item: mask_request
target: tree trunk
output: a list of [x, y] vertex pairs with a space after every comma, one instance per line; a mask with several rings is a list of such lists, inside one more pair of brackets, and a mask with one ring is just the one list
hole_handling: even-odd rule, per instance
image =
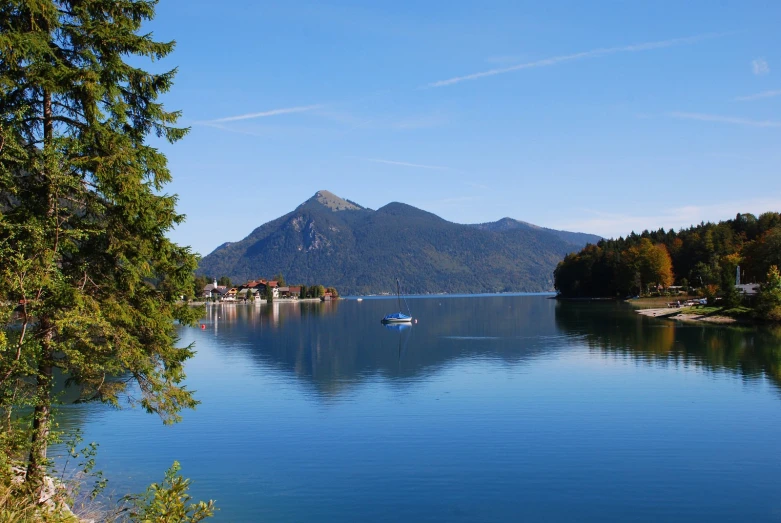
[[43, 94], [43, 115], [44, 137], [44, 147], [50, 147], [53, 134], [52, 106], [51, 93], [47, 90], [45, 90]]
[[40, 325], [43, 334], [41, 359], [38, 366], [37, 379], [36, 402], [33, 417], [33, 430], [26, 478], [29, 483], [37, 488], [42, 485], [46, 472], [48, 439], [51, 425], [51, 409], [52, 403], [51, 398], [53, 375], [53, 358], [52, 341], [53, 333], [47, 320], [41, 320]]
[[[53, 333], [52, 326], [47, 316], [41, 316], [39, 320], [38, 330], [41, 335], [41, 356], [38, 364], [35, 405], [33, 415], [32, 437], [26, 479], [33, 487], [38, 488], [42, 486], [46, 471], [48, 441], [51, 424], [51, 409], [52, 375], [53, 351], [52, 347]], [[51, 147], [53, 135], [53, 128], [51, 94], [47, 89], [43, 91], [43, 111], [44, 149]], [[49, 202], [47, 215], [51, 218], [54, 214], [54, 198], [51, 190], [48, 196]]]

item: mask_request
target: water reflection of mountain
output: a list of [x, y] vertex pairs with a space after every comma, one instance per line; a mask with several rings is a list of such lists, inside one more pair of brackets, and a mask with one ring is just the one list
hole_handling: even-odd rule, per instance
[[295, 374], [299, 378], [311, 381], [320, 393], [335, 394], [355, 383], [377, 376], [400, 381], [428, 375], [458, 360], [480, 358], [516, 364], [533, 356], [565, 345], [558, 335], [553, 312], [554, 302], [539, 296], [493, 296], [464, 298], [430, 298], [409, 300], [417, 324], [402, 330], [385, 329], [378, 320], [397, 306], [395, 300], [346, 300], [328, 303], [284, 303], [256, 306], [221, 306], [210, 309], [205, 321], [207, 331], [217, 331], [218, 351], [240, 351], [253, 361]]
[[781, 387], [781, 328], [720, 326], [703, 324], [685, 324], [636, 315], [623, 304], [611, 304], [559, 302], [555, 309], [556, 324], [565, 332], [583, 336], [591, 348], [627, 355], [639, 360], [672, 362], [677, 364], [696, 365], [715, 370], [728, 370], [749, 378], [766, 376]]

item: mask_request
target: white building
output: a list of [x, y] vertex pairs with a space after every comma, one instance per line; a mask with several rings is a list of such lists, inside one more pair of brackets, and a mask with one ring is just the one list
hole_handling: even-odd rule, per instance
[[212, 284], [208, 284], [203, 288], [202, 297], [205, 298], [211, 298], [213, 297], [222, 298], [223, 295], [227, 293], [228, 290], [226, 286], [218, 286], [215, 278]]

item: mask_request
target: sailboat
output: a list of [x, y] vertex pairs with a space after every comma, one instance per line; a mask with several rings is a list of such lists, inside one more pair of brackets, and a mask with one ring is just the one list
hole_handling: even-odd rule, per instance
[[[385, 324], [402, 323], [411, 323], [413, 319], [412, 319], [411, 315], [401, 312], [401, 305], [400, 282], [397, 277], [397, 299], [399, 308], [399, 312], [388, 314], [380, 321]], [[407, 305], [408, 312], [410, 312], [408, 307]], [[405, 300], [405, 306], [406, 304], [406, 298]]]

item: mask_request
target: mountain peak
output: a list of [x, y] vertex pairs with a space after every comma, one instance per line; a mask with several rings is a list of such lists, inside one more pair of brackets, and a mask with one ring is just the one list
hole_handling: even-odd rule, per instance
[[480, 226], [454, 223], [428, 212], [403, 203], [392, 202], [376, 210], [368, 209], [326, 191], [318, 191], [294, 211], [258, 227], [243, 240], [218, 249], [201, 260], [198, 275], [225, 276], [242, 281], [282, 272], [289, 282], [310, 284], [317, 281], [338, 288], [343, 294], [384, 292], [395, 289], [395, 277], [402, 277], [407, 290], [423, 293], [444, 292], [460, 293], [467, 292], [543, 291], [552, 288], [552, 275], [557, 263], [569, 253], [582, 248], [592, 238], [587, 235], [535, 228], [509, 218]]
[[321, 190], [316, 192], [314, 196], [305, 203], [316, 202], [334, 211], [357, 210], [363, 209], [363, 207], [340, 197], [326, 190]]
[[483, 230], [500, 231], [504, 231], [523, 228], [541, 229], [538, 226], [508, 217], [505, 217], [497, 221], [484, 223], [474, 224], [473, 226]]

